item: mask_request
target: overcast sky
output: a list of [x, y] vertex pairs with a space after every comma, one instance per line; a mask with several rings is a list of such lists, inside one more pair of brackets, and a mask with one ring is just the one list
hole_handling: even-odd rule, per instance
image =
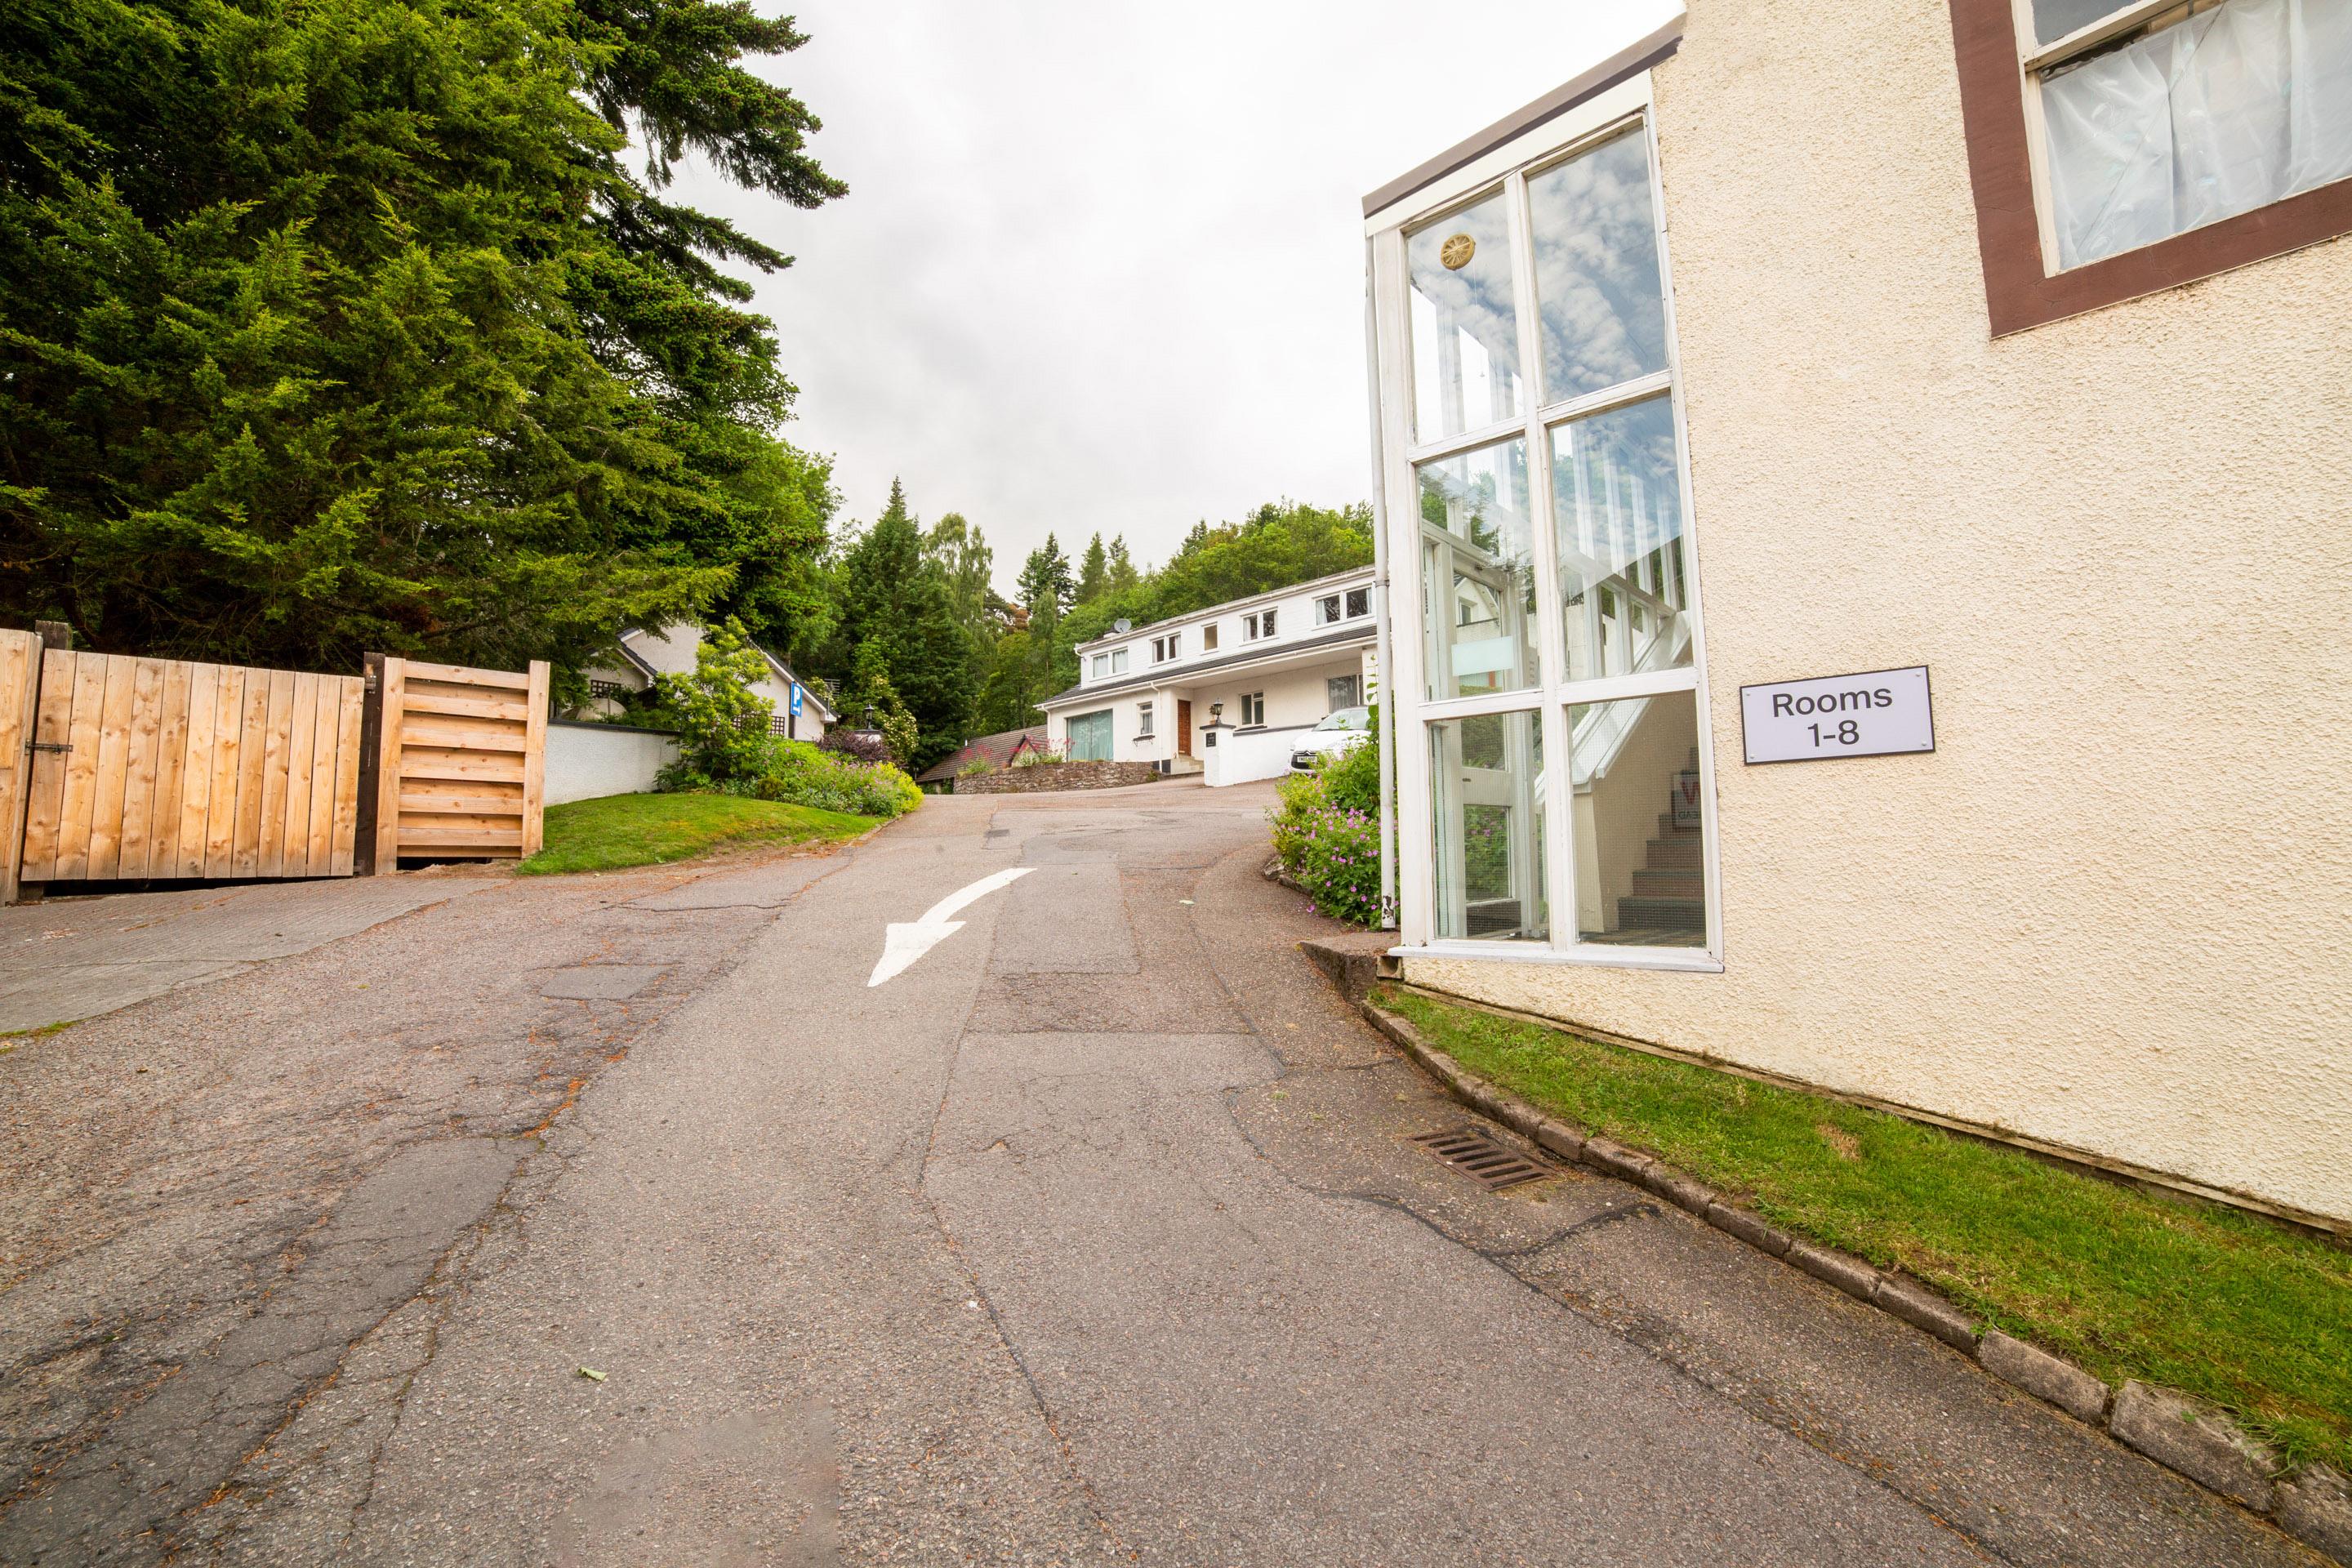
[[800, 396], [789, 439], [833, 457], [846, 518], [871, 519], [897, 474], [924, 520], [958, 510], [985, 531], [1003, 587], [1050, 529], [1074, 558], [1091, 532], [1125, 533], [1139, 562], [1157, 563], [1198, 518], [1223, 521], [1283, 495], [1329, 506], [1369, 497], [1361, 195], [1529, 100], [1675, 14], [1677, 0], [1456, 0], [1446, 6], [1377, 0], [1255, 0], [1174, 7], [1087, 0], [806, 0], [791, 9], [813, 42], [769, 68], [824, 121], [814, 150], [851, 195], [808, 214], [688, 174], [678, 190], [798, 258], [760, 287]]

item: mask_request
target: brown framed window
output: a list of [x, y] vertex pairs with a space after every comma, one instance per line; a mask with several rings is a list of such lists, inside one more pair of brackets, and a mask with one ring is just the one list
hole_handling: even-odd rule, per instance
[[1998, 336], [2165, 289], [2352, 232], [2352, 0], [1950, 0], [1991, 331]]

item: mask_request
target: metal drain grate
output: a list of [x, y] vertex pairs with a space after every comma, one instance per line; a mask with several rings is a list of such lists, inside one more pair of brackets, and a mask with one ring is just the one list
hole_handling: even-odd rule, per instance
[[1499, 1190], [1552, 1175], [1554, 1172], [1499, 1143], [1484, 1131], [1467, 1125], [1434, 1132], [1413, 1135], [1411, 1141], [1423, 1146], [1443, 1162], [1491, 1189]]

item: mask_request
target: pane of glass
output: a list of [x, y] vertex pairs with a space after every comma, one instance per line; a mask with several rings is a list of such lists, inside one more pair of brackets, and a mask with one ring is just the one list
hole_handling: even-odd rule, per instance
[[1522, 711], [1465, 718], [1429, 724], [1436, 878], [1435, 932], [1441, 938], [1541, 941], [1549, 937], [1544, 862], [1545, 809], [1541, 728], [1538, 712]]
[[1535, 637], [1537, 621], [1526, 441], [1517, 439], [1419, 466], [1428, 695], [1439, 699], [1531, 688], [1540, 679]]
[[1706, 874], [1701, 845], [1701, 794], [1694, 693], [1679, 693], [1571, 707], [1573, 841], [1578, 940], [1620, 945], [1703, 947], [1706, 942]]
[[2122, 8], [2120, 0], [2032, 0], [2032, 16], [2037, 42], [2044, 45], [2054, 42]]
[[1528, 180], [1542, 342], [1544, 397], [1548, 404], [1606, 387], [1666, 368], [1664, 309], [1645, 137], [1627, 134]]
[[1513, 416], [1520, 411], [1520, 375], [1506, 207], [1500, 193], [1462, 213], [1438, 222], [1408, 237], [1416, 439], [1423, 443]]
[[2116, 47], [2051, 71], [2042, 84], [2049, 176], [2060, 267], [2072, 267], [2149, 244], [2352, 174], [2352, 0], [2306, 4], [2294, 12], [2273, 0], [2231, 0]]
[[1694, 640], [1686, 608], [1690, 585], [1671, 399], [1662, 395], [1553, 428], [1551, 470], [1568, 678], [1571, 681], [1691, 664]]
[[1067, 721], [1067, 756], [1074, 761], [1108, 761], [1112, 759], [1112, 712], [1108, 710], [1080, 715], [1073, 715]]

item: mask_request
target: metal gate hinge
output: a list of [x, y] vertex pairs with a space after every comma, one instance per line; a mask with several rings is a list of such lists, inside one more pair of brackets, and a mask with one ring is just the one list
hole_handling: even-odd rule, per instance
[[34, 751], [45, 751], [64, 753], [73, 750], [69, 742], [46, 742], [36, 741], [28, 743], [28, 749]]

